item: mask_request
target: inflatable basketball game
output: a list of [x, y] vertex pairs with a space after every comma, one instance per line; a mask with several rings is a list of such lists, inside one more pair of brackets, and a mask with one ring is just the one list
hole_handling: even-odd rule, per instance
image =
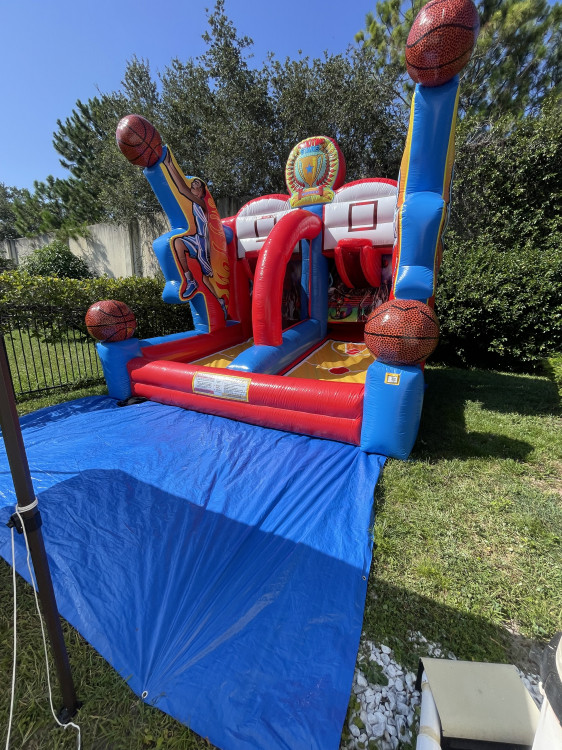
[[117, 128], [117, 144], [130, 161], [142, 167], [173, 228], [154, 242], [154, 249], [166, 281], [163, 293], [165, 302], [191, 305], [195, 330], [149, 339], [133, 338], [133, 314], [118, 301], [103, 301], [89, 308], [87, 324], [96, 338], [110, 396], [120, 400], [139, 397], [266, 427], [355, 444], [367, 452], [406, 459], [417, 436], [424, 393], [423, 363], [436, 346], [439, 328], [432, 309], [450, 200], [460, 70], [468, 60], [478, 32], [478, 16], [470, 0], [433, 0], [423, 8], [409, 34], [406, 55], [408, 72], [417, 81], [399, 180], [376, 177], [345, 183], [345, 158], [336, 142], [328, 136], [309, 137], [297, 144], [289, 155], [285, 171], [287, 194], [264, 195], [248, 202], [232, 217], [221, 219], [205, 181], [186, 176], [152, 124], [136, 114], [123, 118]]

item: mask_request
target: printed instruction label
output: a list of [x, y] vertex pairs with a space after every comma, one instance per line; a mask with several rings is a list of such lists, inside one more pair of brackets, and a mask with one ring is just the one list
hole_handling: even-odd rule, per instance
[[395, 385], [399, 385], [400, 383], [400, 373], [386, 373], [385, 376], [385, 384]]
[[196, 373], [193, 378], [192, 390], [194, 394], [198, 394], [231, 400], [249, 402], [248, 394], [251, 381], [249, 378], [208, 373]]

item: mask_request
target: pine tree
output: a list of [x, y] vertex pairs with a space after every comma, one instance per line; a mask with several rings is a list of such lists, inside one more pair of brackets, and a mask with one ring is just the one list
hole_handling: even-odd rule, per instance
[[[460, 114], [468, 113], [482, 120], [507, 114], [519, 116], [538, 106], [550, 90], [560, 87], [562, 59], [562, 6], [558, 3], [550, 4], [545, 0], [477, 0], [476, 4], [480, 17], [481, 27], [477, 45], [470, 62], [462, 74]], [[407, 4], [399, 0], [379, 0], [375, 13], [369, 13], [366, 18], [366, 27], [355, 36], [356, 41], [374, 50], [377, 69], [382, 73], [403, 71], [395, 92], [406, 100], [413, 87], [405, 72], [404, 54], [406, 39], [414, 19], [427, 0], [416, 0]]]
[[24, 195], [24, 191], [14, 187], [9, 187], [0, 181], [0, 240], [13, 239], [18, 237], [18, 233], [16, 227], [16, 222], [17, 218], [15, 213], [14, 206], [15, 201], [23, 199]]
[[135, 112], [158, 122], [155, 111], [158, 100], [153, 83], [149, 79], [149, 67], [135, 58], [127, 64], [123, 86], [127, 93], [120, 92], [100, 95], [84, 103], [79, 100], [70, 117], [63, 122], [57, 121], [58, 129], [54, 136], [54, 146], [62, 157], [61, 164], [70, 171], [73, 179], [68, 180], [67, 200], [73, 217], [81, 219], [86, 214], [90, 223], [107, 220], [126, 221], [140, 213], [158, 211], [159, 207], [141, 172], [124, 160], [115, 143], [115, 132], [119, 120], [128, 113]]

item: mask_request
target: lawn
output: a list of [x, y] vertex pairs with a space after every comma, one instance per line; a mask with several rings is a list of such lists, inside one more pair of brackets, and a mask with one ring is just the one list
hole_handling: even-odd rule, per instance
[[[375, 493], [377, 509], [374, 536], [376, 544], [365, 607], [364, 638], [390, 647], [403, 666], [413, 669], [424, 650], [409, 639], [417, 631], [462, 659], [509, 662], [533, 672], [545, 642], [562, 627], [562, 426], [559, 391], [554, 378], [435, 367], [426, 368], [428, 386], [419, 438], [409, 462], [388, 461]], [[157, 710], [146, 706], [76, 632], [65, 624], [65, 633], [81, 707], [78, 717], [86, 750], [125, 750], [149, 748], [200, 749], [212, 746]], [[76, 748], [75, 734], [56, 728], [49, 713], [39, 631], [30, 587], [18, 580], [19, 614], [19, 669], [12, 748]], [[0, 563], [0, 670], [10, 675], [12, 645], [10, 568]], [[0, 722], [6, 726], [9, 703], [9, 681], [5, 678], [0, 689]]]
[[[103, 381], [103, 374], [100, 362], [95, 349], [95, 342], [72, 327], [60, 328], [30, 319], [25, 327], [11, 329], [5, 336], [6, 349], [12, 375], [14, 389], [19, 398], [35, 397], [33, 392], [42, 389], [51, 390], [63, 387], [65, 390]], [[54, 395], [47, 400], [60, 398]]]

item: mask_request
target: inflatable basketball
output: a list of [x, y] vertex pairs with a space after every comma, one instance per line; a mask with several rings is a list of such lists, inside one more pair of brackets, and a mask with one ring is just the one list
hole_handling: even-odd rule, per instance
[[125, 303], [115, 300], [104, 300], [95, 303], [89, 307], [85, 317], [86, 326], [90, 334], [95, 338], [105, 343], [122, 341], [130, 338], [134, 335], [136, 328], [136, 320], [133, 312]]
[[143, 167], [153, 166], [161, 158], [163, 151], [161, 137], [155, 127], [146, 119], [140, 115], [130, 114], [120, 120], [117, 127], [116, 134], [117, 145], [121, 151], [132, 164]]
[[422, 9], [414, 21], [407, 40], [405, 56], [408, 73], [415, 82], [430, 87], [442, 85], [455, 76], [468, 63], [478, 35], [479, 27], [479, 16], [475, 6], [471, 0], [431, 0]]
[[385, 363], [399, 365], [414, 365], [423, 362], [436, 348], [439, 336], [439, 323], [433, 310], [424, 303], [414, 300], [405, 300], [395, 299], [381, 305], [373, 311], [366, 322], [364, 336], [365, 343], [375, 358]]

